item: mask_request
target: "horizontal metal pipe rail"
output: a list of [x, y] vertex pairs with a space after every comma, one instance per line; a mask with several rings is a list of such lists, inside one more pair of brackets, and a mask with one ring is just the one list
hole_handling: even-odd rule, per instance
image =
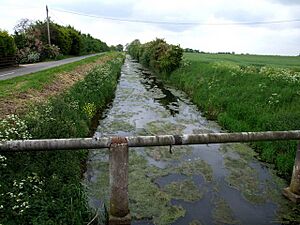
[[[271, 141], [282, 140], [300, 140], [300, 130], [295, 130], [293, 131], [278, 131], [256, 132], [225, 133], [190, 134], [178, 135], [168, 135], [146, 136], [134, 136], [124, 137], [128, 143], [128, 147], [162, 146], [179, 145], [206, 144], [220, 143], [241, 142]], [[34, 151], [66, 150], [87, 149], [92, 149], [109, 148], [114, 137], [102, 137], [98, 138], [81, 138], [59, 139], [50, 139], [28, 140], [17, 140], [2, 142], [0, 142], [0, 152], [11, 152]]]

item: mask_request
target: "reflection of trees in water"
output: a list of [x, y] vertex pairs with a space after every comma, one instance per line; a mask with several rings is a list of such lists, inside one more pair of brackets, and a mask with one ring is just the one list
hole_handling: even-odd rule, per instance
[[179, 113], [179, 106], [178, 102], [179, 98], [172, 94], [172, 92], [165, 88], [162, 82], [158, 81], [156, 77], [154, 76], [148, 71], [142, 68], [138, 68], [138, 70], [140, 70], [142, 78], [141, 83], [143, 84], [147, 91], [151, 91], [151, 92], [155, 93], [155, 89], [157, 89], [162, 92], [163, 95], [156, 97], [154, 95], [154, 100], [161, 104], [164, 107], [169, 111], [172, 116], [173, 116]]

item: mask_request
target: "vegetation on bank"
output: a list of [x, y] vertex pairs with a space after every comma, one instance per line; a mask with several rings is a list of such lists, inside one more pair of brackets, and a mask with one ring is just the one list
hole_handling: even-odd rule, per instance
[[[83, 187], [80, 183], [87, 152], [83, 151], [66, 151], [4, 154], [0, 155], [0, 224], [85, 224], [89, 222], [91, 214], [88, 208]], [[91, 122], [97, 111], [104, 108], [113, 95], [124, 59], [123, 54], [112, 53], [110, 60], [93, 68], [83, 79], [64, 92], [39, 105], [34, 105], [25, 115], [11, 115], [0, 121], [0, 140], [39, 138], [85, 137], [89, 135]]]
[[180, 64], [183, 54], [183, 49], [179, 47], [181, 46], [168, 44], [167, 42], [162, 39], [157, 39], [143, 44], [141, 44], [139, 40], [135, 40], [128, 45], [127, 50], [130, 55], [135, 59], [145, 66], [156, 72], [160, 73], [167, 74], [171, 72], [180, 66]]
[[[240, 63], [207, 59], [202, 55], [189, 54], [185, 56], [185, 60], [181, 67], [165, 79], [178, 88], [184, 90], [201, 109], [207, 118], [216, 120], [226, 129], [230, 131], [245, 131], [296, 130], [300, 128], [300, 94], [299, 90], [300, 78], [300, 73], [298, 68], [286, 68], [267, 66], [248, 65], [243, 63], [248, 61], [250, 56], [244, 56], [247, 58], [244, 62], [243, 56], [239, 56]], [[297, 143], [293, 141], [274, 141], [272, 142], [263, 142], [253, 143], [253, 145], [260, 153], [260, 158], [266, 162], [274, 163], [279, 173], [288, 178], [291, 176]], [[277, 63], [281, 66], [281, 61], [276, 61], [272, 55], [269, 59], [272, 65]], [[256, 59], [259, 63], [260, 56]], [[264, 62], [267, 62], [264, 56]]]

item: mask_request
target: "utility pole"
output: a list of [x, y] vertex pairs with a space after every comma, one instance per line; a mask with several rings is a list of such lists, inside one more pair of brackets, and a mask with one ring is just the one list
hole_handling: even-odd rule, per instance
[[50, 36], [49, 20], [48, 13], [48, 7], [46, 4], [46, 8], [47, 20], [47, 24], [48, 38], [48, 44], [51, 45]]

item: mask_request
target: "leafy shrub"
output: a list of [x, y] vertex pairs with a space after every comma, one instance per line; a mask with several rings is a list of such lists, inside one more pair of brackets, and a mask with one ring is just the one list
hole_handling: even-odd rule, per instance
[[156, 40], [143, 44], [140, 43], [139, 40], [134, 40], [127, 48], [128, 53], [135, 59], [136, 59], [145, 66], [148, 67], [156, 72], [165, 74], [169, 74], [180, 66], [183, 54], [183, 49], [176, 45], [171, 45], [167, 43], [162, 39], [156, 39]]
[[21, 49], [17, 51], [17, 61], [21, 64], [28, 63], [32, 63], [39, 62], [40, 60], [40, 53], [33, 51], [28, 47]]
[[7, 31], [4, 31], [0, 30], [0, 57], [14, 56], [16, 52], [16, 46], [14, 40], [14, 38], [10, 35], [9, 35]]
[[127, 50], [130, 55], [135, 59], [139, 60], [140, 53], [139, 52], [141, 48], [141, 44], [139, 40], [135, 39], [137, 40], [135, 40], [128, 45]]
[[60, 54], [60, 50], [58, 46], [54, 45], [48, 45], [48, 44], [43, 46], [43, 49], [41, 53], [41, 58], [44, 59], [57, 59], [57, 58]]
[[69, 29], [68, 28], [69, 35], [72, 41], [71, 40], [71, 45], [70, 54], [73, 55], [80, 55], [80, 54], [82, 47], [82, 42], [79, 32], [74, 29], [70, 27], [68, 27]]
[[36, 52], [30, 52], [27, 57], [28, 61], [26, 62], [31, 63], [39, 62], [40, 60], [40, 53]]

